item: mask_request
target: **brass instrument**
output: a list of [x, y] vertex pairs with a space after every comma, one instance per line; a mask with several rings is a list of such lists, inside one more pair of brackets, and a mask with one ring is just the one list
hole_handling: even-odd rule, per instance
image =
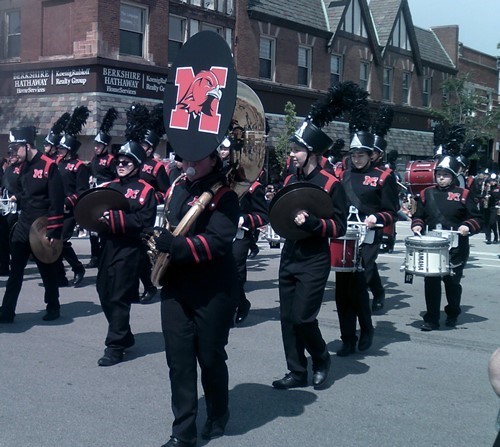
[[[244, 83], [238, 81], [236, 105], [233, 113], [234, 135], [230, 135], [231, 139], [241, 141], [237, 148], [231, 151], [230, 167], [227, 173], [228, 186], [241, 198], [248, 190], [261, 173], [265, 158], [265, 116], [263, 107], [256, 93]], [[186, 234], [198, 217], [210, 203], [217, 191], [222, 187], [222, 183], [217, 183], [200, 196], [180, 222], [173, 232], [173, 236], [181, 236]], [[157, 233], [144, 240], [148, 247], [148, 252], [153, 264], [152, 269], [151, 280], [156, 287], [165, 285], [165, 275], [170, 262], [170, 254], [161, 252], [156, 249], [154, 237], [160, 235]], [[165, 208], [164, 228], [169, 229], [169, 224], [166, 215], [168, 208], [169, 198], [167, 197]], [[171, 194], [174, 189], [178, 178], [171, 187]]]
[[483, 183], [484, 195], [483, 199], [484, 197], [483, 205], [486, 210], [487, 207], [488, 209], [490, 196], [491, 184], [488, 182], [485, 189], [484, 187], [484, 183], [486, 183], [486, 181]]
[[17, 203], [16, 201], [9, 198], [9, 194], [7, 190], [5, 188], [2, 195], [2, 197], [0, 200], [0, 213], [3, 217], [9, 214], [15, 214], [17, 211]]

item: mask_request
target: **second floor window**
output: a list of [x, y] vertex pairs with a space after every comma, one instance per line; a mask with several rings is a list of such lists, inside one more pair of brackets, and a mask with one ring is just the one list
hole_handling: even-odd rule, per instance
[[145, 31], [146, 23], [146, 10], [143, 8], [124, 3], [122, 3], [120, 7], [120, 53], [123, 54], [138, 56], [143, 58], [144, 52]]
[[260, 37], [259, 60], [259, 77], [261, 78], [273, 80], [274, 76], [275, 40], [264, 37]]
[[300, 85], [309, 86], [310, 80], [311, 55], [311, 49], [306, 47], [299, 47], [298, 52], [298, 84]]
[[20, 40], [21, 36], [20, 19], [20, 11], [18, 10], [6, 12], [5, 17], [5, 27], [6, 31], [5, 36], [5, 52], [6, 58], [15, 58], [20, 57]]
[[185, 40], [186, 32], [186, 20], [182, 18], [174, 16], [169, 16], [169, 31], [168, 54], [168, 62], [172, 64], [175, 60]]
[[422, 105], [425, 107], [429, 107], [430, 105], [431, 91], [431, 78], [424, 78], [423, 82], [422, 95]]
[[410, 88], [411, 76], [409, 72], [403, 72], [402, 77], [402, 103], [405, 104], [409, 104], [409, 94]]
[[342, 80], [342, 57], [340, 56], [333, 55], [331, 56], [330, 73], [330, 86], [334, 86], [339, 84]]
[[370, 67], [369, 63], [365, 62], [361, 62], [360, 64], [360, 68], [359, 83], [360, 87], [367, 91], [368, 91], [369, 75], [370, 71]]
[[392, 99], [392, 90], [393, 74], [393, 70], [389, 68], [384, 68], [383, 75], [383, 100], [386, 101], [391, 101]]

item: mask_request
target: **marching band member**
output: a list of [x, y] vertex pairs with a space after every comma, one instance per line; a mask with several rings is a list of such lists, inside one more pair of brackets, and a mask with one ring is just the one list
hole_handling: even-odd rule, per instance
[[[161, 312], [163, 332], [172, 393], [172, 406], [175, 418], [172, 430], [172, 438], [165, 446], [196, 446], [196, 416], [198, 404], [197, 381], [197, 361], [200, 366], [207, 411], [207, 420], [202, 431], [202, 438], [211, 439], [223, 435], [229, 418], [228, 401], [228, 374], [225, 348], [236, 307], [237, 295], [237, 274], [231, 248], [236, 233], [240, 210], [237, 195], [227, 187], [222, 186], [185, 236], [175, 236], [165, 229], [156, 240], [157, 249], [170, 255], [171, 260], [166, 279], [167, 286], [161, 289]], [[216, 151], [201, 159], [195, 154], [182, 152], [183, 164], [186, 177], [177, 182], [167, 203], [168, 209], [167, 216], [170, 224], [175, 228], [200, 196], [218, 182], [225, 183], [221, 160]]]
[[498, 202], [500, 198], [500, 192], [498, 184], [498, 177], [496, 173], [491, 173], [485, 181], [485, 186], [482, 199], [484, 209], [485, 223], [485, 233], [486, 239], [485, 243], [489, 245], [492, 243], [491, 236], [493, 233], [493, 244], [498, 244], [498, 217], [497, 212]]
[[375, 227], [393, 224], [397, 219], [397, 212], [399, 205], [398, 193], [395, 179], [390, 170], [383, 170], [372, 165], [371, 159], [375, 136], [368, 132], [369, 115], [366, 99], [359, 101], [356, 107], [351, 111], [350, 127], [351, 137], [348, 168], [342, 174], [342, 182], [347, 196], [348, 204], [356, 208], [359, 220], [367, 226], [367, 235], [373, 236], [373, 241], [365, 237], [360, 247], [361, 265], [364, 271], [346, 272], [336, 272], [336, 285], [335, 296], [343, 345], [336, 355], [346, 356], [356, 352], [356, 321], [358, 318], [361, 329], [358, 346], [359, 351], [365, 351], [371, 346], [374, 333], [369, 303], [368, 287], [370, 285], [374, 294], [374, 303], [376, 299], [383, 303], [384, 290], [375, 264], [382, 236], [382, 229]]
[[412, 220], [411, 228], [414, 233], [421, 235], [425, 229], [434, 230], [440, 224], [445, 231], [454, 229], [459, 232], [458, 247], [450, 249], [450, 256], [451, 274], [442, 277], [436, 276], [428, 276], [424, 277], [425, 287], [425, 297], [427, 310], [424, 316], [424, 322], [421, 327], [421, 331], [431, 331], [439, 328], [441, 293], [441, 281], [444, 281], [446, 297], [448, 303], [445, 309], [447, 316], [445, 325], [449, 327], [455, 327], [461, 311], [460, 305], [462, 292], [462, 287], [460, 283], [469, 248], [469, 235], [480, 232], [482, 222], [481, 215], [468, 191], [456, 186], [459, 163], [453, 156], [445, 156], [437, 164], [434, 171], [436, 185], [423, 190], [417, 202], [417, 208]]
[[148, 183], [139, 178], [140, 167], [145, 159], [145, 153], [141, 145], [134, 141], [129, 141], [121, 147], [116, 157], [117, 179], [104, 185], [123, 193], [130, 206], [129, 210], [109, 210], [104, 213], [102, 219], [107, 225], [107, 231], [100, 233], [102, 243], [96, 285], [102, 308], [108, 322], [108, 330], [105, 342], [106, 347], [103, 355], [98, 361], [99, 366], [112, 366], [122, 361], [125, 349], [132, 347], [136, 343], [130, 325], [130, 317], [131, 301], [135, 298], [138, 287], [142, 244], [141, 233], [144, 228], [153, 226], [156, 215], [156, 200], [154, 190]]
[[[118, 115], [118, 113], [115, 108], [111, 107], [107, 111], [102, 121], [99, 131], [95, 137], [94, 142], [94, 156], [90, 162], [91, 178], [91, 186], [94, 187], [113, 180], [116, 178], [116, 161], [114, 155], [108, 149], [110, 145], [112, 138], [109, 133]], [[85, 266], [88, 268], [94, 268], [98, 266], [99, 246], [99, 237], [95, 234], [90, 232], [91, 257], [89, 263]]]
[[284, 185], [299, 181], [306, 182], [319, 186], [330, 195], [333, 206], [333, 212], [330, 218], [320, 218], [305, 210], [300, 210], [294, 218], [295, 224], [309, 233], [309, 237], [299, 240], [286, 240], [281, 255], [279, 273], [279, 287], [281, 328], [286, 360], [289, 372], [282, 379], [276, 380], [271, 384], [278, 389], [285, 389], [307, 386], [307, 361], [305, 350], [311, 355], [313, 373], [312, 384], [317, 390], [326, 382], [329, 373], [331, 358], [320, 330], [317, 319], [330, 271], [329, 237], [341, 237], [345, 233], [347, 214], [345, 192], [337, 178], [320, 167], [319, 160], [324, 152], [334, 143], [319, 127], [306, 120], [291, 139], [292, 145], [290, 156], [296, 172], [285, 179]]
[[[83, 280], [85, 273], [85, 269], [76, 254], [70, 241], [74, 231], [76, 223], [73, 213], [74, 206], [79, 196], [89, 188], [90, 171], [83, 161], [78, 159], [78, 150], [81, 145], [76, 136], [79, 134], [89, 115], [89, 111], [86, 106], [78, 106], [74, 111], [66, 126], [64, 135], [61, 139], [58, 145], [58, 150], [59, 160], [58, 167], [63, 182], [65, 197], [65, 213], [62, 237], [63, 237], [63, 247], [62, 256], [69, 264], [73, 271], [74, 275], [72, 286], [77, 287]], [[63, 266], [62, 271], [62, 276], [67, 282]]]
[[[38, 218], [44, 216], [48, 217], [46, 236], [50, 244], [54, 244], [56, 239], [61, 239], [63, 224], [64, 192], [61, 178], [55, 162], [36, 150], [35, 145], [36, 128], [32, 126], [14, 128], [10, 129], [9, 148], [16, 152], [21, 166], [19, 180], [21, 196], [18, 201], [21, 211], [11, 239], [11, 247], [12, 253], [11, 270], [7, 283], [0, 313], [0, 323], [10, 323], [14, 321], [16, 305], [22, 286], [25, 268], [31, 253], [29, 234], [32, 223]], [[34, 258], [40, 272], [45, 290], [46, 313], [42, 320], [49, 321], [60, 318], [59, 288], [58, 290], [56, 265], [44, 263]]]

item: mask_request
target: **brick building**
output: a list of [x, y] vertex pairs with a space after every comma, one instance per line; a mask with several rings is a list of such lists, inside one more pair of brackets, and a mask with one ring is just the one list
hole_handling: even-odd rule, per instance
[[[207, 0], [120, 0], [3, 0], [0, 4], [1, 29], [0, 72], [0, 143], [5, 146], [8, 129], [24, 121], [31, 121], [38, 125], [42, 139], [57, 117], [81, 103], [93, 111], [82, 136], [82, 157], [90, 159], [93, 139], [105, 111], [112, 105], [122, 112], [112, 133], [116, 142], [122, 142], [126, 110], [134, 100], [149, 105], [161, 102], [170, 64], [186, 39], [200, 30], [214, 30], [223, 36], [232, 48], [239, 78], [250, 85], [260, 97], [271, 126], [269, 145], [273, 146], [284, 125], [283, 111], [287, 101], [294, 102], [299, 119], [306, 115], [311, 104], [333, 83], [349, 80], [359, 83], [367, 89], [374, 109], [385, 103], [392, 104], [396, 113], [393, 128], [388, 136], [389, 148], [398, 148], [402, 161], [429, 156], [433, 154], [432, 121], [428, 107], [440, 107], [444, 98], [440, 86], [443, 81], [462, 72], [472, 72], [471, 89], [484, 91], [490, 97], [492, 107], [498, 103], [498, 71], [496, 58], [465, 47], [459, 41], [458, 26], [447, 26], [426, 30], [414, 26], [407, 0]], [[335, 122], [326, 129], [333, 137], [348, 140], [347, 123]], [[491, 141], [487, 158], [498, 161], [497, 140]]]

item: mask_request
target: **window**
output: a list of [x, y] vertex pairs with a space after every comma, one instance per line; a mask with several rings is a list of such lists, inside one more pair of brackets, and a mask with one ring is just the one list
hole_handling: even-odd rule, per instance
[[261, 78], [273, 80], [274, 78], [274, 71], [275, 49], [275, 40], [264, 37], [260, 37], [259, 60], [259, 77]]
[[365, 62], [361, 62], [360, 64], [360, 68], [359, 83], [360, 87], [367, 91], [368, 91], [368, 85], [369, 79], [370, 67], [369, 63]]
[[146, 10], [143, 8], [124, 3], [122, 3], [120, 7], [120, 53], [123, 54], [138, 56], [142, 57], [145, 52], [144, 49], [146, 18]]
[[20, 22], [20, 11], [18, 10], [10, 11], [5, 13], [5, 27], [6, 31], [5, 42], [5, 52], [6, 58], [16, 58], [20, 57], [20, 39], [21, 35]]
[[384, 68], [383, 73], [383, 100], [387, 101], [391, 101], [392, 99], [392, 89], [393, 73], [392, 69], [388, 68]]
[[404, 18], [401, 13], [396, 23], [390, 43], [390, 45], [407, 50], [411, 51], [411, 46], [408, 35]]
[[350, 33], [364, 37], [367, 37], [367, 34], [363, 19], [359, 2], [359, 0], [355, 0], [350, 3], [348, 9], [345, 15], [344, 21], [342, 25], [342, 30]]
[[402, 77], [402, 103], [405, 104], [409, 104], [409, 95], [411, 79], [411, 74], [408, 72], [403, 72]]
[[337, 85], [342, 82], [342, 57], [340, 56], [333, 55], [331, 56], [330, 71], [330, 86], [334, 86]]
[[424, 78], [423, 82], [422, 97], [422, 103], [424, 107], [429, 107], [430, 105], [431, 91], [431, 78], [426, 77], [428, 78]]
[[301, 85], [309, 86], [310, 78], [311, 54], [311, 49], [309, 48], [300, 46], [298, 50], [298, 84]]
[[168, 58], [169, 64], [176, 60], [178, 54], [185, 40], [186, 32], [186, 20], [182, 18], [174, 16], [169, 16], [169, 31], [168, 54]]
[[229, 47], [232, 48], [232, 28], [226, 28], [203, 22], [197, 21], [199, 20], [190, 19], [188, 24], [188, 28], [187, 33], [189, 37], [191, 37], [201, 31], [208, 30], [216, 32], [225, 39]]

